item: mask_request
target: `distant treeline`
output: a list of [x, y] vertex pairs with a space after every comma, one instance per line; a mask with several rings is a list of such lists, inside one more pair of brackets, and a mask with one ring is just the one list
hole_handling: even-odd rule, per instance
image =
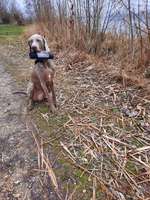
[[22, 12], [18, 7], [18, 3], [14, 0], [15, 1], [7, 0], [0, 0], [0, 23], [3, 24], [7, 24], [14, 23], [19, 25], [23, 25], [24, 23], [24, 17]]
[[[150, 43], [150, 25], [149, 27], [150, 15], [149, 8], [150, 0], [140, 1], [136, 1], [137, 5], [136, 8], [132, 6], [133, 0], [54, 0], [26, 0], [26, 4], [28, 9], [37, 20], [38, 22], [42, 22], [45, 28], [49, 34], [53, 39], [62, 39], [62, 43], [67, 44], [69, 41], [77, 47], [100, 55], [105, 45], [102, 44], [106, 41], [112, 44], [108, 48], [108, 52], [115, 52], [119, 49], [118, 46], [118, 41], [123, 40], [126, 38], [127, 40], [126, 48], [128, 49], [129, 53], [133, 57], [139, 48], [141, 49], [141, 56], [143, 56], [143, 51], [145, 40], [149, 40], [146, 44]], [[137, 40], [135, 41], [138, 37], [139, 46], [137, 48]], [[140, 2], [142, 2], [142, 7], [140, 3]]]

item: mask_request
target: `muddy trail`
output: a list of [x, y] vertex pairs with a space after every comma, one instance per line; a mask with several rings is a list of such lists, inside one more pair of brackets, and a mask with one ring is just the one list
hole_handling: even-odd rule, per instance
[[40, 183], [40, 174], [33, 170], [37, 168], [37, 155], [35, 143], [31, 134], [32, 130], [28, 129], [26, 125], [26, 109], [25, 98], [13, 94], [18, 88], [15, 81], [10, 74], [6, 72], [6, 70], [2, 64], [0, 64], [0, 127], [0, 199], [3, 200], [29, 200], [33, 200], [53, 199], [57, 199], [50, 188], [48, 183], [46, 187]]

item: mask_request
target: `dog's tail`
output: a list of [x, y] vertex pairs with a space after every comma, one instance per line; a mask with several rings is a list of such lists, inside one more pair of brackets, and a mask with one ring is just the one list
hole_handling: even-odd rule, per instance
[[16, 94], [22, 94], [26, 96], [27, 96], [27, 92], [21, 91], [14, 91], [16, 92], [11, 93], [15, 95]]

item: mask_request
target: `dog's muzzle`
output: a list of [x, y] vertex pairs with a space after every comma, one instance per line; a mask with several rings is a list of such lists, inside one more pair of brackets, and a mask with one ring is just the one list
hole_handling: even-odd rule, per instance
[[31, 47], [31, 51], [36, 53], [37, 51], [38, 53], [38, 48], [36, 46], [32, 46], [34, 47]]

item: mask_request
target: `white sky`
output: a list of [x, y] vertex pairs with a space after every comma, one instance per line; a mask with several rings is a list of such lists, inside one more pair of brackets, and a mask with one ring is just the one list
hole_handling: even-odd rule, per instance
[[19, 5], [23, 10], [24, 7], [24, 0], [16, 0]]
[[[131, 2], [136, 8], [138, 5], [138, 1], [141, 7], [145, 5], [146, 0], [131, 0]], [[148, 4], [150, 5], [150, 0], [148, 0]]]
[[[144, 9], [144, 5], [146, 1], [147, 0], [131, 0], [131, 2], [133, 6], [135, 9], [139, 7], [137, 7], [138, 5], [138, 1], [140, 4], [142, 9], [142, 6]], [[24, 0], [16, 0], [18, 3], [20, 7], [20, 9], [24, 10], [25, 6], [24, 4]], [[148, 0], [149, 5], [150, 7], [150, 0]], [[127, 0], [124, 0], [125, 3]], [[55, 1], [56, 0], [54, 0], [54, 1]]]

